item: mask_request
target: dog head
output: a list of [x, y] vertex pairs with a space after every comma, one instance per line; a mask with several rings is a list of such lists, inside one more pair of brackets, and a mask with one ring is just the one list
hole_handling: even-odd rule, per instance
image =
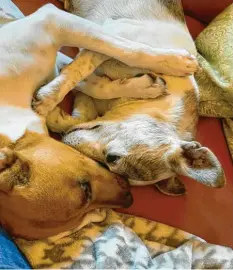
[[129, 178], [134, 185], [145, 185], [157, 182], [168, 178], [177, 174], [187, 176], [194, 179], [203, 184], [212, 187], [222, 187], [225, 182], [224, 172], [220, 164], [214, 154], [207, 148], [194, 141], [187, 141], [181, 140], [175, 128], [168, 123], [157, 120], [147, 115], [135, 115], [130, 118], [124, 120], [111, 122], [110, 121], [92, 122], [75, 127], [67, 133], [63, 140], [65, 143], [70, 145], [92, 158], [104, 163], [109, 167], [110, 171], [118, 173]]
[[83, 215], [90, 210], [101, 207], [128, 207], [132, 202], [132, 197], [129, 188], [128, 182], [124, 179], [107, 170], [94, 161], [82, 155], [72, 148], [46, 136], [32, 133], [27, 133], [10, 149], [4, 148], [4, 155], [10, 155], [7, 166], [0, 171], [0, 220], [2, 225], [12, 234], [16, 236], [28, 239], [33, 239], [44, 238], [76, 227], [82, 220]]

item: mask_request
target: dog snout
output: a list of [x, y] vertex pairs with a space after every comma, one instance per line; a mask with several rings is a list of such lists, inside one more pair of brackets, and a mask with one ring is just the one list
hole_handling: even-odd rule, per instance
[[121, 207], [126, 208], [130, 207], [132, 205], [133, 201], [133, 197], [130, 191], [130, 185], [128, 179], [118, 175], [116, 176], [116, 180], [118, 184], [122, 191], [121, 194], [121, 200], [120, 198], [121, 203]]

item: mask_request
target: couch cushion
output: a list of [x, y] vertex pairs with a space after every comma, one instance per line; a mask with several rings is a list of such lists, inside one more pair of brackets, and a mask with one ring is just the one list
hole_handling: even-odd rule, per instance
[[186, 14], [191, 16], [192, 17], [205, 23], [208, 23], [213, 19], [220, 13], [228, 6], [232, 4], [232, 0], [182, 0], [182, 3]]
[[198, 35], [206, 26], [207, 25], [190, 16], [186, 15], [185, 16], [186, 22], [191, 35], [192, 35], [193, 39], [195, 39]]

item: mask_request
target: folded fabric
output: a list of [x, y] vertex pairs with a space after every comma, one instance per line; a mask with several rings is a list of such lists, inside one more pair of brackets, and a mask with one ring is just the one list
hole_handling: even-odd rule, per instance
[[72, 231], [50, 238], [37, 241], [28, 241], [17, 239], [17, 243], [21, 249], [25, 254], [34, 268], [103, 269], [228, 269], [233, 268], [233, 250], [229, 248], [208, 244], [203, 240], [193, 235], [172, 227], [156, 222], [151, 221], [141, 218], [117, 213], [111, 210], [102, 209], [88, 213], [79, 227]]
[[204, 116], [224, 118], [223, 121], [223, 126], [232, 158], [233, 158], [233, 123], [231, 118], [233, 117], [233, 3], [211, 22], [209, 26], [200, 33], [196, 40], [196, 46], [198, 50], [198, 60], [201, 67], [202, 71], [197, 72], [196, 77], [195, 75], [200, 91], [200, 105], [199, 109], [200, 115]]

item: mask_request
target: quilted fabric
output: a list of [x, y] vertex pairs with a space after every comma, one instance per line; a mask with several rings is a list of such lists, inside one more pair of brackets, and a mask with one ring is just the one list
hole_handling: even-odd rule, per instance
[[232, 70], [233, 66], [233, 3], [213, 21], [196, 39], [196, 45], [199, 53], [198, 58], [202, 71], [197, 73], [196, 76], [200, 91], [200, 106], [199, 110], [201, 115], [205, 116], [225, 118], [223, 122], [224, 129], [228, 144], [232, 156], [233, 158], [233, 123], [231, 119], [233, 116], [233, 74]]

